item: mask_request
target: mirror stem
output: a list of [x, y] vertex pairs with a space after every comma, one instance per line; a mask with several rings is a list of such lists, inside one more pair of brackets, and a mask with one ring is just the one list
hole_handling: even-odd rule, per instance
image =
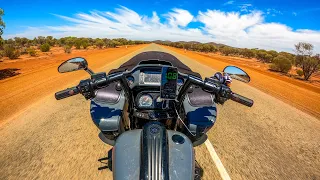
[[91, 75], [95, 74], [94, 73], [92, 70], [87, 67], [86, 69], [83, 69]]

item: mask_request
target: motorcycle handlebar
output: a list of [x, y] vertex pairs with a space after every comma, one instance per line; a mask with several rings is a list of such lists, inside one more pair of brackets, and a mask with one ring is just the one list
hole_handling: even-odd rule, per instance
[[73, 88], [69, 88], [55, 93], [55, 96], [56, 100], [60, 100], [74, 95], [79, 94], [80, 91], [79, 90], [77, 87], [71, 87]]
[[231, 93], [231, 97], [230, 99], [234, 101], [249, 107], [252, 107], [254, 103], [254, 101], [250, 99], [235, 93]]
[[[210, 78], [206, 78], [204, 81], [201, 79], [196, 77], [190, 76], [188, 76], [186, 81], [183, 87], [180, 91], [177, 99], [185, 97], [184, 96], [191, 84], [197, 85], [207, 90], [212, 93], [229, 94], [228, 96], [224, 96], [232, 100], [249, 107], [253, 106], [253, 100], [232, 92], [229, 88], [224, 88], [215, 80]], [[93, 81], [88, 79], [91, 83], [87, 83], [86, 88], [83, 89], [81, 85], [74, 87], [55, 93], [55, 96], [57, 100], [63, 99], [80, 93], [80, 88], [82, 94], [86, 94], [86, 93], [89, 89], [94, 90], [99, 89], [105, 86], [111, 82], [116, 80], [120, 80], [126, 75], [122, 73], [119, 74], [111, 76], [107, 76], [102, 74], [95, 74], [98, 76], [95, 76]], [[89, 98], [91, 97], [87, 97], [85, 98]]]

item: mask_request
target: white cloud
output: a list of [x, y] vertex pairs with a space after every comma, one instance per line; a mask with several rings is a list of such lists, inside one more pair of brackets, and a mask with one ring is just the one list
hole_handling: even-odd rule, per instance
[[163, 15], [168, 18], [166, 19], [168, 20], [170, 25], [176, 27], [176, 26], [180, 26], [184, 27], [188, 25], [193, 19], [193, 15], [192, 15], [187, 10], [179, 9], [175, 9], [177, 8], [173, 9], [173, 12], [168, 12], [170, 13]]
[[[320, 31], [317, 31], [305, 29], [295, 30], [283, 24], [275, 23], [266, 23], [262, 12], [258, 11], [253, 11], [249, 13], [237, 12], [224, 12], [217, 10], [208, 10], [204, 12], [199, 11], [197, 15], [192, 15], [189, 11], [175, 8], [160, 17], [156, 12], [152, 12], [151, 16], [142, 15], [128, 8], [122, 6], [113, 12], [107, 12], [93, 11], [89, 13], [79, 13], [72, 17], [58, 15], [54, 15], [66, 21], [70, 25], [52, 26], [28, 27], [22, 33], [14, 34], [5, 34], [4, 38], [11, 38], [16, 36], [32, 38], [38, 36], [46, 36], [51, 35], [55, 37], [73, 36], [82, 37], [99, 37], [116, 38], [121, 37], [138, 40], [165, 40], [178, 41], [182, 40], [187, 41], [214, 42], [223, 43], [231, 46], [240, 47], [255, 48], [274, 49], [280, 51], [284, 51], [293, 52], [293, 45], [301, 41], [308, 42], [313, 44], [316, 52], [320, 53]], [[191, 28], [187, 26], [192, 22], [196, 22], [199, 24], [198, 28]]]
[[205, 25], [205, 26], [204, 30], [208, 32], [210, 34], [217, 36], [226, 36], [230, 37], [230, 36], [234, 37], [238, 35], [243, 35], [246, 33], [245, 30], [250, 27], [263, 21], [263, 17], [262, 17], [260, 12], [250, 13], [251, 14], [240, 15], [240, 13], [235, 12], [231, 12], [227, 13], [216, 10], [209, 10], [206, 12], [202, 12], [200, 11], [198, 16], [197, 19]]
[[222, 5], [224, 5], [224, 6], [233, 4], [235, 2], [232, 0], [228, 1]]
[[241, 12], [250, 12], [252, 7], [253, 7], [252, 4], [241, 4], [241, 5], [237, 7], [239, 7]]
[[273, 8], [269, 8], [266, 10], [266, 14], [269, 15], [274, 16], [279, 15], [283, 15], [283, 13], [279, 10]]

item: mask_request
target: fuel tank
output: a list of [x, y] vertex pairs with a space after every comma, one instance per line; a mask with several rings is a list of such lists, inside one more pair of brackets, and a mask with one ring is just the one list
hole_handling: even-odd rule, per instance
[[166, 130], [162, 124], [157, 122], [151, 122], [146, 124], [143, 129], [138, 129], [129, 131], [122, 133], [117, 139], [113, 151], [112, 159], [113, 175], [115, 180], [122, 180], [126, 179], [135, 180], [179, 180], [184, 179], [182, 180], [194, 179], [194, 151], [193, 146], [189, 138], [182, 133], [170, 130]]

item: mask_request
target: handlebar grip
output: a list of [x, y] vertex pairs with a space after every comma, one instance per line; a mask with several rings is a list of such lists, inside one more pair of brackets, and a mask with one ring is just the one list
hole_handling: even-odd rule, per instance
[[231, 100], [235, 101], [246, 106], [251, 107], [253, 106], [254, 102], [254, 101], [250, 99], [235, 93], [232, 93], [231, 96]]
[[74, 95], [79, 94], [79, 91], [77, 87], [71, 87], [73, 88], [69, 88], [55, 93], [55, 96], [56, 100], [60, 100]]

